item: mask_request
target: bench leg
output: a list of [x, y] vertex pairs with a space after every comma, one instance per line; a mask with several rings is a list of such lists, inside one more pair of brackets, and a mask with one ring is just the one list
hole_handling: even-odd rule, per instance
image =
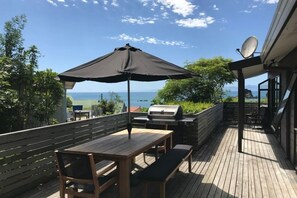
[[147, 198], [148, 192], [148, 182], [145, 181], [143, 184], [143, 198]]
[[165, 187], [166, 183], [165, 182], [161, 182], [160, 185], [160, 198], [165, 198]]
[[188, 158], [188, 170], [190, 174], [192, 172], [191, 169], [192, 156], [191, 154]]

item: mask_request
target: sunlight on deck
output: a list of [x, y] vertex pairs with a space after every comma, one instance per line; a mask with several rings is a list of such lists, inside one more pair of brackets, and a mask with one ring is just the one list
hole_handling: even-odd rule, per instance
[[[166, 193], [167, 197], [238, 197], [285, 197], [297, 197], [297, 176], [292, 165], [286, 158], [285, 154], [272, 134], [266, 134], [261, 130], [246, 128], [244, 132], [243, 149], [243, 153], [237, 153], [237, 128], [229, 128], [218, 130], [210, 139], [206, 144], [193, 154], [192, 173], [188, 173], [187, 168], [187, 162], [182, 165], [179, 172], [166, 184]], [[58, 186], [58, 180], [54, 180], [20, 197], [52, 197], [59, 197]], [[131, 197], [142, 197], [142, 186], [136, 178], [132, 178]], [[117, 197], [116, 186], [99, 195], [101, 197]], [[159, 197], [158, 186], [153, 185], [149, 190], [149, 197]], [[138, 155], [136, 159], [137, 167], [143, 167], [147, 166], [143, 160], [142, 155]], [[154, 158], [152, 157], [147, 157], [147, 162], [152, 163]]]

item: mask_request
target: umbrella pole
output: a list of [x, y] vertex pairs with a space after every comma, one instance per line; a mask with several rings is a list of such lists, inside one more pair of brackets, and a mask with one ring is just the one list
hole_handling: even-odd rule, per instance
[[131, 132], [132, 128], [131, 119], [130, 104], [130, 80], [131, 76], [129, 76], [127, 81], [128, 93], [128, 122], [127, 126], [129, 139], [131, 139]]

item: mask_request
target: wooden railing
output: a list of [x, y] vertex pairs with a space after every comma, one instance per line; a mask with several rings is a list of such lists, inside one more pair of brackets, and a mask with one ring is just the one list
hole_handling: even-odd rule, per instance
[[[56, 167], [53, 150], [62, 149], [83, 143], [115, 132], [126, 128], [128, 119], [127, 113], [113, 115], [84, 120], [31, 129], [4, 134], [0, 134], [0, 197], [14, 197], [18, 194], [29, 190], [57, 176], [56, 171]], [[193, 124], [185, 128], [183, 132], [184, 137], [183, 141], [194, 146], [197, 150], [203, 143], [213, 132], [219, 125], [223, 118], [223, 103], [216, 106], [194, 115], [184, 115], [187, 116], [197, 116], [197, 121]], [[146, 115], [146, 113], [132, 113], [132, 117], [142, 115]]]
[[18, 193], [23, 192], [44, 182], [56, 176], [56, 166], [53, 151], [56, 149], [61, 149], [83, 143], [126, 128], [128, 116], [124, 113], [120, 114], [81, 121], [72, 122], [49, 126], [31, 129], [15, 132], [0, 135], [0, 197], [15, 197]]
[[[238, 103], [236, 102], [224, 102], [224, 114], [223, 112], [224, 121], [227, 122], [235, 124], [239, 123], [238, 122]], [[254, 110], [258, 108], [258, 103], [245, 103], [245, 114], [251, 114]]]

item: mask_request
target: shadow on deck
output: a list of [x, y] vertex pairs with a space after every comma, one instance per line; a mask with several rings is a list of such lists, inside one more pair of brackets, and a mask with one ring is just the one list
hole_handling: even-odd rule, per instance
[[[182, 165], [179, 172], [166, 185], [166, 197], [250, 197], [297, 197], [297, 177], [293, 165], [286, 159], [285, 154], [272, 134], [266, 134], [263, 130], [247, 128], [244, 130], [243, 153], [237, 153], [237, 128], [228, 127], [230, 128], [222, 128], [212, 135], [210, 139], [197, 151], [193, 154], [192, 173], [187, 173], [187, 162]], [[59, 197], [58, 186], [58, 178], [47, 183], [20, 196], [22, 198]], [[132, 178], [131, 191], [131, 197], [142, 197], [142, 186], [136, 177]], [[101, 197], [118, 197], [116, 186], [99, 195]], [[149, 189], [149, 197], [159, 197], [158, 186], [151, 185]], [[143, 167], [147, 166], [143, 160], [142, 155], [136, 156], [136, 162], [138, 166]], [[154, 159], [153, 157], [147, 157], [147, 162], [152, 163]]]

